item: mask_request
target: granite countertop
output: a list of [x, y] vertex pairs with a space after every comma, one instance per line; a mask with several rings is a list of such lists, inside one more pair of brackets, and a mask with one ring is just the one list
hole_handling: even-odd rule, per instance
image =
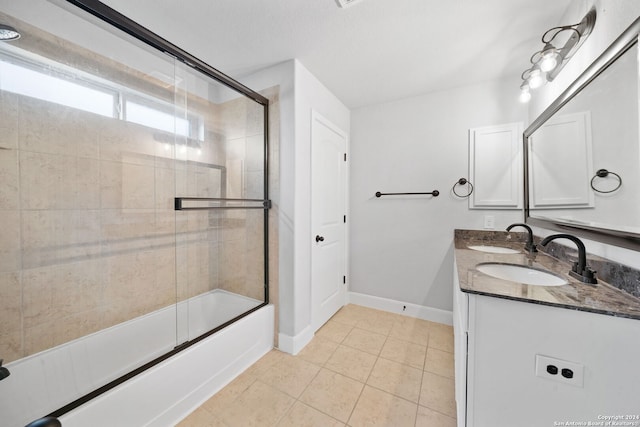
[[[532, 255], [523, 251], [525, 233], [465, 230], [455, 230], [455, 253], [460, 289], [464, 292], [551, 306], [597, 313], [640, 320], [640, 299], [599, 279], [595, 286], [582, 283], [568, 275], [571, 265], [542, 252]], [[525, 265], [549, 271], [565, 279], [569, 284], [558, 286], [546, 286], [528, 285], [495, 278], [482, 273], [476, 269], [477, 264], [495, 262]], [[472, 245], [500, 246], [520, 250], [518, 254], [503, 254], [489, 253], [468, 249]], [[589, 264], [590, 255], [587, 255], [587, 264]]]

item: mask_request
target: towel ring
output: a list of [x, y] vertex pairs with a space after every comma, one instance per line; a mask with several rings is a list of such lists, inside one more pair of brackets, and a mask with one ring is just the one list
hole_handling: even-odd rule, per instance
[[[605, 169], [599, 169], [592, 178], [590, 184], [593, 190], [599, 193], [611, 193], [617, 190], [621, 187], [622, 183], [622, 178], [616, 173], [609, 171]], [[619, 180], [618, 185], [614, 189], [606, 191], [599, 190], [594, 187], [594, 180], [597, 178], [606, 178], [609, 174], [613, 175]]]
[[[461, 198], [465, 198], [470, 196], [473, 192], [474, 191], [474, 187], [472, 183], [465, 178], [461, 178], [453, 185], [452, 190], [455, 195]], [[466, 185], [467, 183], [470, 187], [468, 193], [465, 195], [460, 194], [456, 192], [456, 186], [459, 185]]]

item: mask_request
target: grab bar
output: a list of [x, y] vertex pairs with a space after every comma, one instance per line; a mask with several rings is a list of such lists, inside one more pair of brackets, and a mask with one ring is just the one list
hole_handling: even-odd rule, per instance
[[376, 192], [375, 195], [378, 198], [382, 196], [395, 195], [431, 195], [435, 197], [439, 196], [439, 192], [438, 190], [434, 190], [431, 192], [419, 192], [399, 193], [388, 193]]
[[[176, 197], [174, 200], [174, 204], [175, 210], [202, 210], [225, 209], [270, 209], [272, 206], [271, 200], [267, 199], [243, 199], [221, 198], [208, 198], [186, 197]], [[186, 201], [199, 201], [216, 202], [224, 204], [223, 206], [186, 206], [182, 203]], [[261, 206], [227, 206], [226, 203], [244, 203], [246, 202], [260, 202]]]

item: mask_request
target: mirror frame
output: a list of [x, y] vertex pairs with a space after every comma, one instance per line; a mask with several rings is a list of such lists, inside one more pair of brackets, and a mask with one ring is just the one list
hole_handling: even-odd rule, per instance
[[598, 227], [566, 223], [560, 220], [534, 218], [530, 216], [529, 197], [529, 176], [528, 141], [529, 137], [559, 110], [622, 55], [639, 42], [640, 28], [640, 18], [638, 18], [560, 95], [537, 117], [523, 133], [524, 189], [524, 219], [527, 224], [557, 231], [574, 234], [592, 240], [640, 251], [640, 234]]

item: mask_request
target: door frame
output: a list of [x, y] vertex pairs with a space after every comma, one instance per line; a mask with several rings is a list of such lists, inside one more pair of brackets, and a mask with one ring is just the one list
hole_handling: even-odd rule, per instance
[[[321, 124], [342, 137], [345, 142], [345, 151], [346, 159], [345, 164], [344, 187], [344, 208], [347, 219], [344, 225], [344, 233], [343, 238], [344, 246], [344, 275], [347, 281], [343, 286], [343, 306], [348, 303], [349, 277], [349, 227], [350, 223], [349, 206], [350, 161], [349, 157], [350, 147], [350, 143], [349, 134], [317, 111], [312, 108], [311, 113], [310, 140], [311, 144], [310, 150], [313, 154], [313, 131], [315, 123]], [[310, 214], [311, 232], [308, 238], [311, 258], [310, 269], [310, 283], [311, 287], [309, 295], [310, 301], [310, 324], [314, 333], [323, 325], [315, 325], [315, 314], [317, 309], [314, 305], [313, 275], [313, 250], [315, 243], [312, 238], [313, 232], [313, 197], [311, 194], [310, 201]], [[310, 191], [313, 192], [313, 173], [311, 168], [313, 167], [313, 158], [311, 155], [310, 170]]]

